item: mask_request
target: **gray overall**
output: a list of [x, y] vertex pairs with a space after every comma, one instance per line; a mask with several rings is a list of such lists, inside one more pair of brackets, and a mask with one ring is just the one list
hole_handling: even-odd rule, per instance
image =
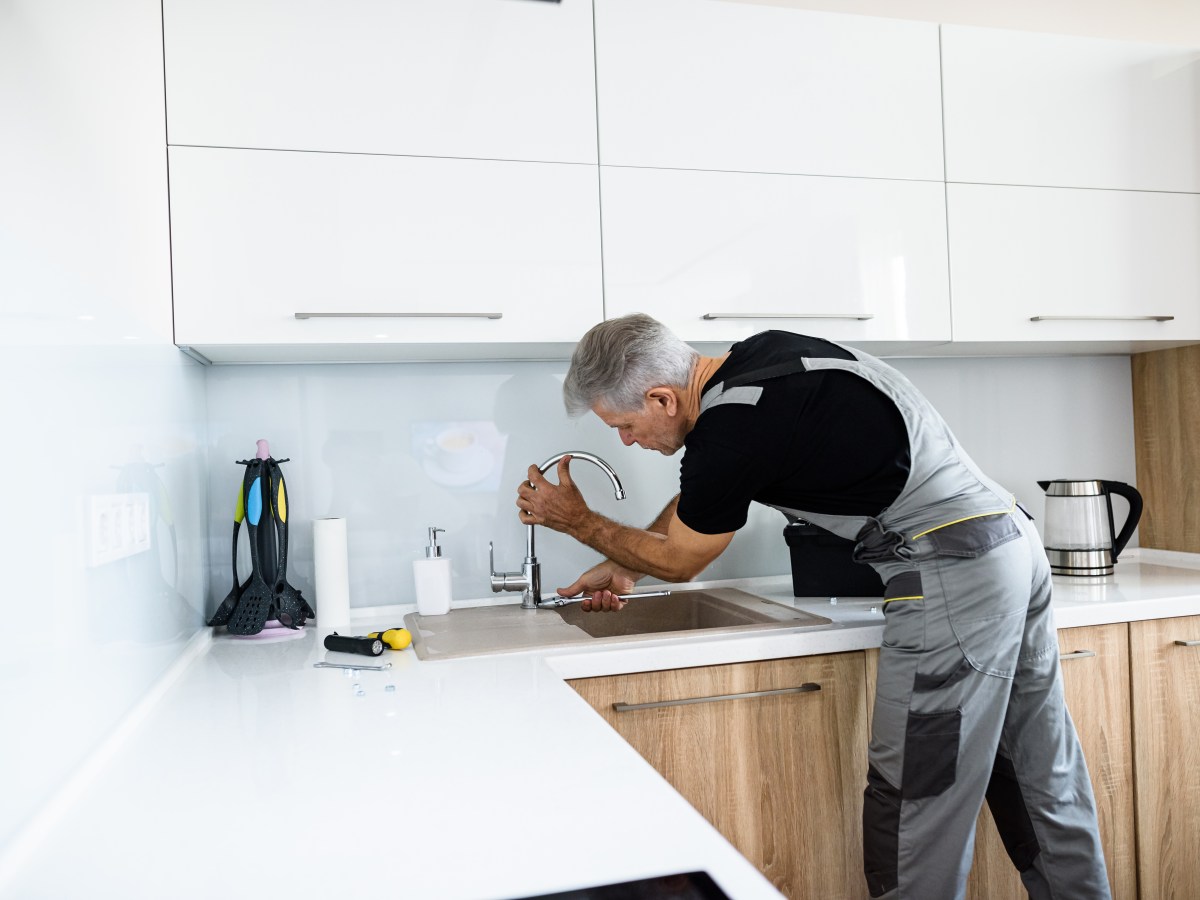
[[871, 897], [924, 899], [963, 898], [972, 856], [976, 819], [985, 795], [1008, 852], [1032, 898], [1106, 898], [1110, 896], [1091, 785], [1076, 733], [1063, 702], [1048, 562], [1037, 534], [1010, 494], [979, 471], [939, 415], [903, 375], [870, 356], [845, 347], [856, 359], [809, 358], [743, 375], [712, 387], [703, 397], [701, 412], [723, 403], [757, 403], [763, 380], [806, 370], [843, 370], [863, 377], [892, 400], [904, 417], [910, 444], [911, 472], [898, 499], [875, 517], [826, 515], [776, 507], [857, 543], [854, 559], [871, 565], [883, 579], [885, 624], [879, 663], [863, 814], [865, 872]]

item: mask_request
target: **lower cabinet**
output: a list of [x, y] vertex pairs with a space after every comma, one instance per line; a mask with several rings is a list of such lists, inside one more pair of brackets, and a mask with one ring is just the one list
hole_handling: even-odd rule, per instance
[[1130, 658], [1133, 676], [1132, 710], [1137, 783], [1138, 874], [1142, 898], [1172, 900], [1200, 897], [1200, 615], [1130, 623]]
[[[1083, 748], [1097, 802], [1099, 823], [1113, 900], [1134, 900], [1137, 896], [1134, 823], [1134, 782], [1130, 706], [1130, 660], [1127, 624], [1118, 624], [1062, 629], [1059, 633], [1060, 653], [1065, 699]], [[977, 827], [975, 857], [968, 885], [968, 899], [977, 900], [1025, 900], [1028, 896], [1004, 848], [985, 802]], [[1143, 892], [1144, 898], [1167, 895]]]
[[869, 728], [862, 652], [835, 654], [574, 680], [569, 683], [704, 816], [785, 895], [791, 898], [864, 898], [868, 895], [862, 873], [861, 812]]

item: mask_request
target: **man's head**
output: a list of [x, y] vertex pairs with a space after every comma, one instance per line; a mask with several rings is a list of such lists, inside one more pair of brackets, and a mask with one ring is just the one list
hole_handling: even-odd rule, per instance
[[689, 426], [680, 402], [688, 390], [691, 374], [700, 355], [656, 320], [643, 314], [633, 314], [604, 322], [590, 329], [577, 346], [563, 387], [564, 401], [569, 415], [576, 416], [592, 410], [609, 426], [618, 429], [623, 442], [671, 455], [681, 448]]

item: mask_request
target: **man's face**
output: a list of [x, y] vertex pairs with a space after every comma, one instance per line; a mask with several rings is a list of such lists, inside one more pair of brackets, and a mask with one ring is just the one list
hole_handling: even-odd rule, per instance
[[644, 402], [642, 409], [630, 412], [616, 412], [608, 408], [601, 402], [593, 406], [593, 412], [607, 425], [617, 430], [622, 442], [627, 446], [635, 444], [644, 449], [657, 451], [667, 456], [673, 455], [682, 447], [686, 436], [680, 416], [676, 415], [678, 407], [674, 394], [667, 389], [655, 389], [649, 393]]

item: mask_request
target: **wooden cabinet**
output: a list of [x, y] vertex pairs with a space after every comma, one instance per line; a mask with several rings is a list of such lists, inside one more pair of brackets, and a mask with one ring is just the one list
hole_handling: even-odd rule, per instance
[[595, 0], [600, 162], [611, 165], [943, 180], [938, 27], [932, 23], [813, 12], [762, 5], [684, 0]]
[[163, 9], [169, 144], [592, 163], [597, 162], [592, 15], [590, 0], [563, 0], [554, 4], [529, 0], [407, 0], [385, 4], [368, 0], [298, 4], [284, 0], [166, 0]]
[[948, 184], [948, 204], [953, 332], [954, 342], [1122, 342], [1130, 350], [1149, 349], [1157, 343], [1200, 340], [1200, 254], [1200, 195], [963, 184]]
[[1134, 745], [1137, 782], [1137, 835], [1138, 874], [1142, 898], [1181, 900], [1200, 896], [1200, 667], [1200, 616], [1131, 622], [1130, 627]]
[[862, 873], [861, 812], [866, 769], [867, 729], [863, 653], [849, 653], [575, 680], [570, 684], [705, 817], [789, 898], [864, 898], [868, 895]]
[[732, 342], [771, 327], [814, 333], [881, 352], [891, 343], [899, 346], [947, 341], [950, 336], [943, 186], [926, 182], [601, 167], [606, 309], [610, 317], [637, 311], [653, 314], [689, 342]]
[[173, 147], [170, 151], [175, 339], [214, 360], [452, 358], [457, 354], [525, 358], [564, 350], [602, 317], [598, 196], [594, 168], [579, 165]]
[[[1130, 705], [1130, 658], [1126, 623], [1063, 629], [1059, 634], [1064, 696], [1083, 748], [1097, 802], [1098, 817], [1113, 900], [1135, 900], [1138, 892], [1135, 858], [1134, 781]], [[985, 802], [977, 828], [975, 857], [968, 885], [968, 897], [977, 900], [1023, 900], [1028, 896], [1007, 854]], [[1142, 897], [1166, 896], [1143, 891]]]
[[1200, 193], [1200, 135], [1196, 128], [1200, 60], [1194, 50], [1180, 47], [973, 27], [942, 26], [942, 43], [947, 181]]

